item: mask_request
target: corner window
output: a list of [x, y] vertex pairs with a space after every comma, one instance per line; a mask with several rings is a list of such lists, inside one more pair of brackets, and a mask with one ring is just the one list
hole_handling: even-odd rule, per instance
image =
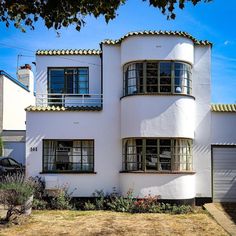
[[135, 139], [131, 138], [129, 139], [123, 139], [123, 170], [126, 171], [192, 171], [192, 139], [184, 139], [150, 138], [139, 138]]
[[48, 93], [71, 94], [88, 94], [89, 92], [89, 88], [88, 75], [89, 77], [88, 68], [86, 67], [80, 67], [76, 68], [49, 68], [48, 75]]
[[94, 140], [43, 140], [43, 171], [46, 172], [94, 172]]
[[131, 63], [124, 66], [124, 95], [139, 94], [147, 93], [148, 94], [188, 94], [188, 95], [192, 94], [191, 66], [189, 64], [181, 62], [157, 61], [144, 61], [146, 62]]

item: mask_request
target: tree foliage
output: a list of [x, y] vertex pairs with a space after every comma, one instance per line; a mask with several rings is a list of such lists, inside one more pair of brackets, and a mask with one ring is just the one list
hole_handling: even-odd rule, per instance
[[[125, 4], [126, 0], [34, 0], [1, 0], [0, 9], [0, 21], [5, 23], [6, 27], [9, 27], [10, 23], [12, 22], [16, 28], [20, 28], [25, 33], [25, 26], [31, 27], [29, 29], [34, 29], [35, 22], [42, 18], [46, 27], [58, 30], [73, 24], [78, 31], [85, 25], [85, 16], [93, 16], [95, 17], [104, 16], [107, 23], [112, 19], [113, 19], [117, 16], [116, 12], [120, 5]], [[202, 1], [206, 3], [213, 0], [141, 0], [149, 3], [152, 6], [159, 9], [162, 13], [166, 15], [168, 19], [175, 19], [175, 15], [174, 11], [176, 7], [183, 9], [186, 3], [190, 2], [195, 5]]]

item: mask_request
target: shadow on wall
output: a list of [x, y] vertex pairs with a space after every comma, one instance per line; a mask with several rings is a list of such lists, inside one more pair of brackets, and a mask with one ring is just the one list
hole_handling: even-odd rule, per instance
[[232, 221], [236, 224], [236, 203], [220, 203], [221, 208], [223, 209], [225, 213], [229, 216]]

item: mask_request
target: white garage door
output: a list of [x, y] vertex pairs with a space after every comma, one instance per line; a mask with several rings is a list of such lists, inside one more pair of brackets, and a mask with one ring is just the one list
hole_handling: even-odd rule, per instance
[[236, 202], [236, 147], [214, 147], [213, 150], [213, 201], [218, 202]]

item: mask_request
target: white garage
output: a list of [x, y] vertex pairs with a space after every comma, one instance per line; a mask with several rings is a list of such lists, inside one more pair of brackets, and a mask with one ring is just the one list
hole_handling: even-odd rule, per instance
[[213, 201], [216, 202], [236, 202], [236, 146], [213, 146], [212, 151], [212, 162], [213, 192]]

